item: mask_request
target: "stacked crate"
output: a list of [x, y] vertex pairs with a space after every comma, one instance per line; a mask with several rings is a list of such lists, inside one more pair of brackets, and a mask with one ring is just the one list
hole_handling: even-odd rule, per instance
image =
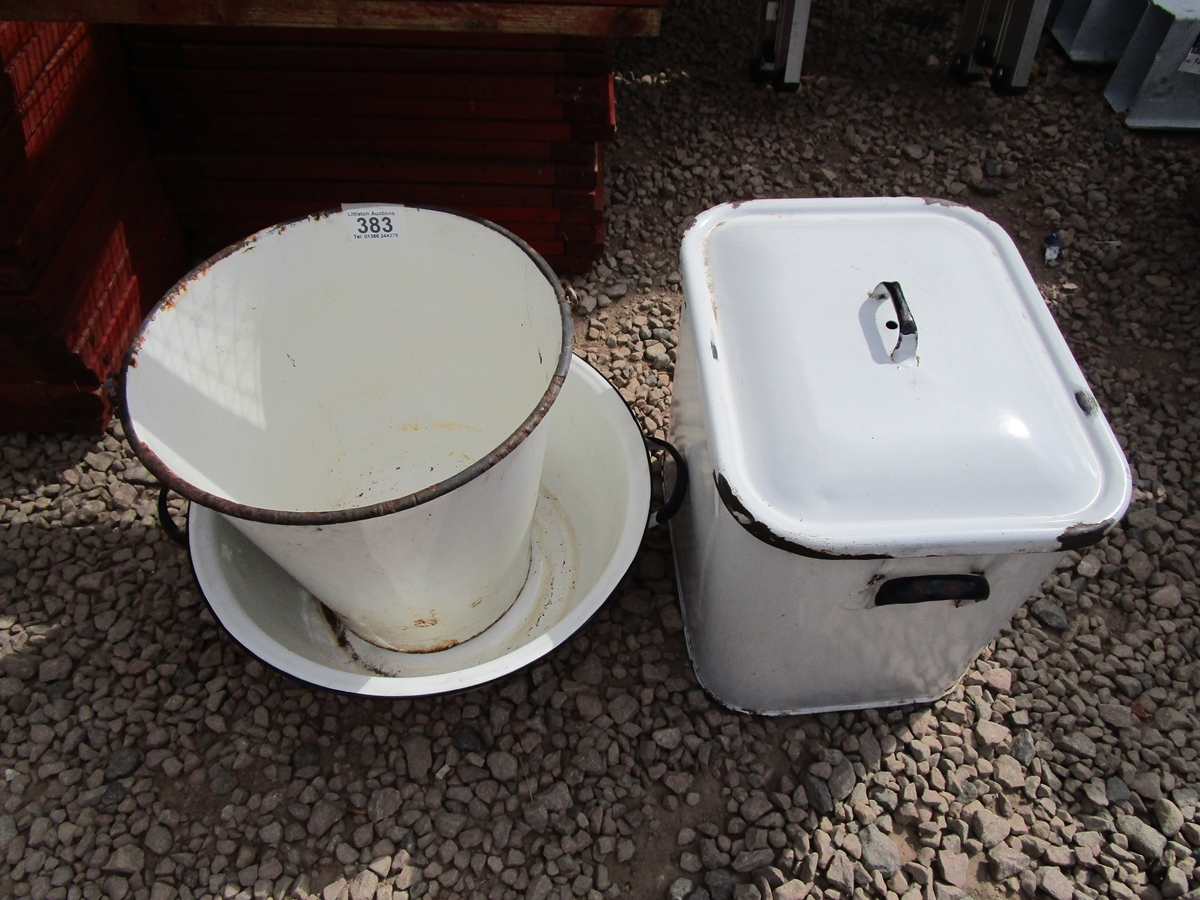
[[270, 28], [220, 29], [130, 26], [124, 29], [134, 89], [143, 106], [158, 169], [197, 253], [207, 255], [268, 225], [347, 202], [395, 202], [449, 207], [491, 219], [523, 237], [560, 272], [586, 271], [603, 250], [602, 142], [612, 138], [615, 126], [610, 43], [607, 38], [531, 35], [348, 31]]
[[184, 268], [186, 260], [182, 231], [158, 179], [130, 97], [119, 38], [114, 30], [77, 23], [0, 22], [0, 119], [0, 372], [0, 430], [99, 430], [110, 414], [104, 382], [116, 369], [145, 312]]

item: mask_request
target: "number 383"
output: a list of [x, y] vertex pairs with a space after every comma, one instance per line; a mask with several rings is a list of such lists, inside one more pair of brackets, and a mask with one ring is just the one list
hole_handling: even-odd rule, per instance
[[357, 217], [358, 228], [356, 233], [363, 234], [386, 234], [393, 232], [392, 222], [390, 216], [384, 216], [380, 217], [372, 216], [370, 217]]

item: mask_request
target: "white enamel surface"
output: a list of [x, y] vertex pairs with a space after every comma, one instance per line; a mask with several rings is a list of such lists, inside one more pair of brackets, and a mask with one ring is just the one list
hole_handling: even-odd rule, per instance
[[[980, 554], [876, 560], [819, 560], [793, 554], [760, 541], [735, 520], [718, 495], [714, 481], [712, 433], [700, 395], [696, 349], [688, 330], [683, 330], [673, 389], [671, 438], [687, 459], [691, 486], [682, 510], [670, 523], [688, 647], [699, 680], [719, 701], [738, 709], [773, 715], [904, 704], [935, 699], [953, 687], [972, 661], [1059, 562], [1061, 553]], [[934, 574], [984, 574], [992, 591], [987, 601], [956, 606], [953, 600], [877, 608], [872, 604], [881, 579]]]
[[127, 379], [127, 402], [138, 435], [176, 474], [207, 492], [245, 505], [289, 511], [320, 511], [359, 507], [400, 497], [447, 479], [496, 448], [533, 410], [551, 381], [561, 350], [561, 316], [553, 287], [528, 255], [497, 231], [462, 217], [429, 210], [394, 207], [396, 239], [355, 242], [351, 216], [342, 214], [268, 230], [194, 279], [172, 307], [155, 312]]
[[[251, 507], [303, 512], [351, 509], [401, 497], [444, 481], [496, 449], [531, 414], [550, 384], [561, 352], [562, 319], [554, 288], [527, 253], [496, 230], [458, 215], [414, 208], [371, 206], [266, 230], [186, 283], [173, 302], [152, 313], [126, 380], [126, 399], [135, 434], [175, 473], [202, 491]], [[236, 526], [340, 615], [360, 635], [390, 648], [419, 651], [470, 638], [492, 624], [512, 604], [529, 569], [531, 520], [538, 493], [544, 441], [537, 431], [502, 462], [465, 486], [403, 513], [334, 526], [278, 526], [239, 520]], [[394, 237], [360, 236], [360, 218]]]
[[[697, 389], [691, 401], [701, 406], [715, 465], [749, 513], [776, 534], [827, 553], [917, 555], [1056, 550], [1060, 534], [1073, 526], [1106, 522], [1122, 516], [1132, 490], [1128, 467], [1102, 413], [1085, 414], [1073, 395], [1088, 388], [1011, 239], [997, 225], [965, 207], [904, 198], [756, 201], [702, 212], [685, 237], [682, 252], [685, 300], [681, 329], [695, 348]], [[899, 281], [918, 327], [917, 357], [897, 364], [888, 357], [897, 335], [885, 326], [894, 311], [868, 295], [880, 281]], [[682, 405], [678, 389], [674, 390], [673, 419]]]
[[546, 442], [544, 421], [524, 442], [491, 469], [462, 486], [409, 510], [355, 522], [318, 526], [281, 526], [228, 517], [228, 521], [340, 616], [351, 631], [383, 647], [411, 651], [432, 651], [476, 636], [506, 612], [524, 585], [530, 564], [530, 534]]
[[188, 525], [193, 565], [203, 593], [223, 626], [254, 655], [280, 670], [320, 687], [372, 696], [410, 696], [460, 690], [498, 678], [531, 663], [570, 638], [604, 602], [628, 569], [642, 538], [650, 496], [649, 470], [640, 432], [617, 392], [586, 362], [574, 358], [565, 387], [544, 422], [547, 444], [534, 530], [536, 591], [524, 590], [510, 611], [481, 636], [444, 651], [424, 654], [389, 654], [364, 648], [373, 667], [385, 666], [390, 674], [380, 675], [337, 640], [314, 597], [220, 516], [193, 503]]

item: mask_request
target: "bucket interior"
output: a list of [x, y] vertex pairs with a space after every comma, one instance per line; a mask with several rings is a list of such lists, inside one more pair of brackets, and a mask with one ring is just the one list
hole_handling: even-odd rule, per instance
[[321, 511], [359, 507], [400, 497], [443, 481], [492, 451], [527, 419], [552, 381], [562, 348], [562, 320], [554, 286], [520, 245], [485, 224], [434, 209], [371, 208], [377, 221], [387, 213], [394, 238], [361, 239], [353, 210], [269, 229], [225, 257], [192, 274], [147, 323], [126, 375], [127, 412], [138, 437], [177, 475], [202, 490], [237, 503], [286, 511]]

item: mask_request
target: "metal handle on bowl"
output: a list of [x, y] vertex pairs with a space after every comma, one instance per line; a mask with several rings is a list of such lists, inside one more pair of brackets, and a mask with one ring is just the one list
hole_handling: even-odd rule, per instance
[[160, 491], [157, 504], [157, 508], [160, 524], [167, 537], [185, 549], [190, 549], [188, 535], [175, 522], [170, 513], [167, 502], [167, 496], [170, 489], [167, 485], [163, 485]]
[[891, 299], [896, 316], [899, 334], [897, 344], [890, 354], [893, 361], [900, 362], [915, 356], [917, 347], [917, 326], [903, 294], [900, 283], [892, 281], [885, 281], [879, 283], [871, 293], [871, 298], [879, 300]]
[[573, 313], [578, 311], [580, 303], [578, 295], [573, 286], [565, 278], [560, 280], [560, 284], [569, 302], [571, 310]]
[[676, 468], [675, 484], [671, 493], [660, 509], [650, 514], [647, 523], [647, 530], [668, 521], [677, 514], [682, 506], [688, 490], [689, 482], [688, 470], [684, 458], [677, 448], [667, 441], [646, 435], [642, 435], [648, 450], [661, 449], [671, 456]]

